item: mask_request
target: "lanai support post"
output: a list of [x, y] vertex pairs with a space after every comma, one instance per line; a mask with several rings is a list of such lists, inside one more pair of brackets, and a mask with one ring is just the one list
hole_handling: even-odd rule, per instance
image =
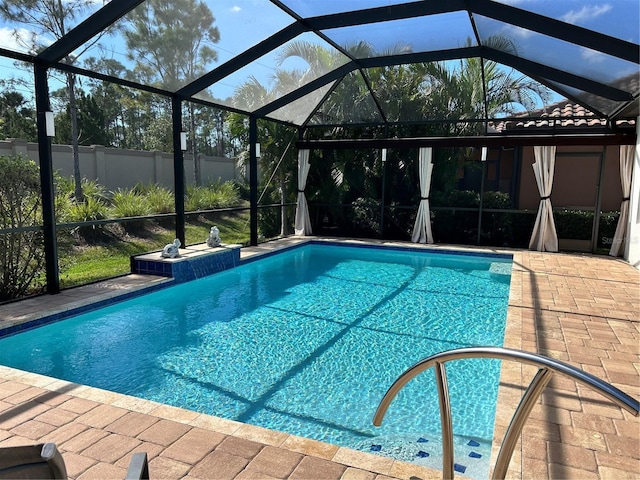
[[258, 188], [257, 143], [258, 139], [257, 130], [257, 118], [251, 114], [249, 121], [249, 142], [250, 164], [249, 173], [250, 195], [250, 246], [258, 246]]
[[37, 117], [37, 133], [39, 153], [39, 168], [40, 176], [43, 222], [45, 263], [46, 273], [46, 291], [50, 294], [60, 293], [58, 257], [56, 235], [55, 204], [55, 195], [53, 176], [51, 139], [47, 134], [46, 121], [46, 112], [50, 110], [50, 104], [47, 77], [47, 68], [35, 62], [34, 67], [35, 90]]
[[180, 240], [182, 246], [186, 246], [185, 229], [186, 218], [185, 213], [185, 184], [184, 161], [184, 153], [182, 149], [181, 133], [182, 131], [182, 102], [180, 98], [172, 97], [172, 133], [174, 161], [173, 163], [174, 169], [175, 214], [175, 224], [176, 238]]

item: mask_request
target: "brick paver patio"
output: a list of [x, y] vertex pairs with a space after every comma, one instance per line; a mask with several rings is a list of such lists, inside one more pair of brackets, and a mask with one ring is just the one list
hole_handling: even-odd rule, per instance
[[[0, 446], [54, 441], [62, 451], [71, 479], [124, 478], [131, 454], [146, 450], [150, 460], [150, 474], [153, 479], [205, 478], [209, 479], [334, 479], [439, 478], [439, 472], [381, 457], [235, 422], [0, 366]], [[515, 251], [505, 346], [535, 352], [568, 362], [615, 385], [634, 397], [640, 398], [640, 272], [623, 261], [607, 257]], [[509, 478], [536, 479], [640, 479], [640, 421], [602, 397], [565, 378], [555, 377], [534, 409], [521, 437], [509, 470]], [[532, 367], [503, 361], [495, 437], [501, 438], [521, 395], [536, 370]], [[0, 309], [0, 327], [52, 311], [51, 296], [24, 302], [26, 312], [20, 313], [20, 302]], [[66, 295], [75, 306], [83, 294], [95, 297], [101, 287], [91, 286]], [[137, 278], [130, 287], [125, 279], [119, 288], [111, 281], [109, 291], [136, 288], [144, 279]]]

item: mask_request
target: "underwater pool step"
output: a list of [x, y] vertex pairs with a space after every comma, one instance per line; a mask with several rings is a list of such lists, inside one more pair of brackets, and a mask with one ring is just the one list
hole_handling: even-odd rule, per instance
[[[359, 450], [393, 458], [401, 461], [413, 463], [436, 470], [442, 470], [442, 442], [441, 435], [437, 433], [425, 433], [421, 435], [415, 434], [392, 434], [364, 440], [355, 447]], [[454, 472], [464, 475], [469, 478], [488, 478], [489, 473], [492, 441], [488, 439], [482, 439], [475, 437], [454, 435]]]

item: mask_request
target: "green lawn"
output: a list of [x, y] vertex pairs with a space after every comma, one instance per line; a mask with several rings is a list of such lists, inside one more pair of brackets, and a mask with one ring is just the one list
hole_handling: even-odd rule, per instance
[[[130, 273], [130, 256], [147, 252], [161, 250], [164, 245], [173, 241], [176, 233], [172, 230], [156, 228], [151, 232], [146, 231], [137, 235], [122, 239], [112, 238], [107, 241], [102, 240], [99, 244], [88, 245], [80, 247], [65, 247], [60, 253], [60, 283], [63, 288], [87, 283], [124, 274]], [[233, 243], [248, 244], [249, 238], [249, 212], [240, 212], [235, 214], [216, 215], [214, 222], [201, 217], [190, 219], [186, 226], [186, 240], [188, 245], [205, 242], [208, 237], [211, 226], [216, 225], [220, 230], [220, 236], [223, 243], [228, 244]]]

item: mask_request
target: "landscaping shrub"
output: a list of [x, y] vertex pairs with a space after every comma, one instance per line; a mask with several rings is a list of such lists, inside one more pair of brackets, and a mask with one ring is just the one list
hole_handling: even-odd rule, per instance
[[[83, 177], [81, 183], [83, 194], [87, 198], [92, 198], [96, 200], [100, 200], [104, 202], [107, 198], [107, 189], [96, 180], [89, 180]], [[62, 177], [55, 175], [55, 182], [56, 194], [66, 196], [71, 199], [75, 199], [75, 183], [73, 177]]]
[[528, 248], [536, 218], [537, 212], [536, 210], [531, 210], [533, 211], [509, 214], [512, 226], [511, 235], [511, 240], [508, 246], [519, 248]]
[[185, 207], [185, 211], [196, 211], [210, 209], [209, 205], [210, 203], [209, 198], [207, 198], [208, 193], [208, 189], [205, 187], [201, 187], [189, 185], [186, 190]]
[[409, 241], [412, 235], [416, 217], [419, 206], [417, 205], [411, 208], [402, 208], [394, 202], [385, 207], [384, 218], [384, 223], [383, 238], [404, 241]]
[[108, 217], [108, 206], [104, 201], [91, 197], [86, 197], [84, 202], [72, 202], [67, 215], [68, 221], [71, 223], [82, 222], [86, 222], [104, 219]]
[[558, 238], [568, 239], [587, 240], [591, 239], [594, 214], [592, 211], [576, 210], [565, 210], [555, 210], [553, 213]]
[[[513, 241], [512, 224], [512, 214], [500, 212], [483, 212], [482, 217], [480, 244], [507, 246], [511, 246]], [[509, 194], [505, 192], [491, 191], [486, 191], [483, 196], [483, 209], [508, 209], [512, 208], [511, 200]]]
[[261, 240], [276, 238], [280, 233], [281, 224], [280, 211], [280, 207], [272, 207], [268, 208], [262, 208], [258, 209], [258, 235]]
[[233, 181], [226, 181], [228, 182], [212, 184], [207, 186], [188, 186], [185, 202], [185, 211], [192, 211], [208, 210], [218, 208], [226, 208], [238, 205], [240, 202], [240, 196], [239, 189]]
[[620, 214], [619, 210], [611, 212], [602, 212], [600, 217], [599, 230], [599, 236], [597, 246], [599, 248], [609, 249], [611, 246]]
[[235, 182], [231, 181], [221, 183], [217, 183], [209, 187], [214, 189], [218, 192], [218, 196], [219, 208], [227, 208], [239, 205], [240, 201], [240, 190], [238, 186]]
[[483, 195], [483, 209], [508, 209], [512, 208], [512, 205], [509, 193], [496, 191], [486, 191]]
[[432, 230], [434, 237], [435, 243], [450, 243], [472, 245], [477, 242], [477, 237], [478, 215], [477, 211], [445, 210], [434, 210], [432, 213]]
[[55, 217], [58, 224], [71, 222], [70, 217], [70, 213], [71, 209], [75, 203], [68, 195], [56, 193], [54, 200], [55, 209]]
[[[67, 214], [67, 223], [73, 223], [86, 222], [105, 219], [108, 215], [108, 206], [100, 199], [86, 196], [84, 201], [80, 202], [73, 200]], [[88, 240], [97, 238], [103, 231], [103, 225], [90, 225], [77, 227], [77, 231], [80, 236]]]
[[[149, 215], [152, 213], [148, 198], [145, 194], [141, 193], [135, 187], [128, 190], [119, 188], [116, 192], [112, 192], [111, 205], [109, 211], [111, 218], [121, 218], [143, 216]], [[130, 233], [134, 233], [142, 231], [145, 226], [145, 220], [123, 222], [123, 228]]]
[[479, 207], [479, 195], [477, 192], [468, 190], [452, 190], [448, 192], [438, 191], [432, 192], [430, 196], [431, 198], [430, 202], [431, 206], [446, 207]]
[[380, 201], [376, 199], [365, 198], [359, 197], [352, 202], [352, 223], [356, 235], [362, 237], [374, 238], [379, 236], [380, 226]]
[[164, 187], [157, 184], [151, 184], [147, 185], [136, 185], [135, 190], [139, 192], [146, 197], [146, 201], [152, 214], [160, 214], [173, 213], [175, 210], [175, 199], [172, 191]]
[[479, 193], [467, 190], [452, 190], [448, 192], [434, 191], [431, 195], [432, 219], [433, 219], [432, 230], [434, 236], [434, 240], [439, 243], [449, 243], [472, 244], [477, 242], [477, 211], [443, 210], [438, 210], [438, 207], [449, 207], [478, 208], [480, 198]]
[[[89, 180], [83, 177], [81, 183], [84, 197], [84, 201], [78, 201], [75, 197], [74, 181], [73, 177], [61, 177], [56, 174], [54, 178], [55, 184], [55, 201], [56, 221], [59, 223], [72, 223], [85, 222], [104, 219], [108, 217], [107, 193], [106, 188], [95, 180]], [[86, 238], [93, 238], [102, 231], [102, 226], [97, 226], [84, 226], [77, 229], [78, 234]]]
[[149, 215], [151, 211], [147, 196], [138, 192], [135, 188], [129, 190], [123, 189], [119, 189], [112, 193], [111, 202], [111, 207], [109, 211], [111, 217], [116, 218], [143, 216]]
[[[0, 301], [10, 300], [41, 290], [43, 286], [42, 281], [45, 270], [43, 239], [43, 231], [24, 231], [0, 234]], [[0, 225], [0, 229], [17, 229], [41, 224], [41, 204], [39, 170], [35, 162], [19, 156], [0, 156]]]

